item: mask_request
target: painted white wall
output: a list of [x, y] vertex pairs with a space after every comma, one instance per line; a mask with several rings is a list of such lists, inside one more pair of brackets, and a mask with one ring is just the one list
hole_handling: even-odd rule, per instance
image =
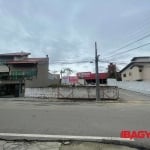
[[[142, 76], [142, 72], [139, 72], [139, 67], [136, 66], [130, 69], [131, 68], [129, 68], [125, 70], [121, 73], [122, 79], [124, 81], [134, 81], [143, 79]], [[124, 77], [124, 74], [126, 74], [126, 77]]]
[[146, 64], [148, 65], [145, 65], [142, 72], [143, 74], [143, 79], [145, 80], [149, 80], [150, 82], [150, 65]]
[[150, 81], [117, 81], [114, 79], [108, 79], [107, 82], [108, 85], [113, 86], [118, 86], [120, 88], [133, 91], [138, 92], [145, 94], [150, 94]]
[[[91, 98], [95, 99], [96, 97], [96, 87], [92, 87], [89, 86], [85, 87], [70, 87], [52, 88], [26, 88], [25, 91], [25, 97], [45, 98], [80, 98], [78, 99], [83, 98], [87, 99]], [[108, 99], [117, 99], [119, 97], [118, 92], [118, 88], [113, 86], [102, 86], [100, 89], [100, 94], [101, 98]]]

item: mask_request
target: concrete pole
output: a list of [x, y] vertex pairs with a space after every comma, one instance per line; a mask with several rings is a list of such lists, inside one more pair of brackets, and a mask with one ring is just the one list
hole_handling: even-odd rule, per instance
[[95, 65], [96, 79], [96, 101], [100, 101], [100, 93], [99, 80], [99, 74], [98, 67], [99, 55], [97, 53], [97, 44], [95, 41]]

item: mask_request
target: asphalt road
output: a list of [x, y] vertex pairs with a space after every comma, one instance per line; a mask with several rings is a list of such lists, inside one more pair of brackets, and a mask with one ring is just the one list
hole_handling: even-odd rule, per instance
[[126, 101], [130, 102], [141, 101], [146, 102], [150, 102], [150, 94], [148, 95], [136, 92], [127, 90], [119, 89], [119, 95], [120, 99]]
[[[59, 103], [37, 102], [26, 102], [4, 101], [0, 101], [0, 133], [17, 133], [40, 134], [63, 135], [91, 136], [119, 137], [121, 130], [146, 130], [150, 131], [150, 103], [143, 104], [139, 103], [94, 103], [96, 102], [88, 103]], [[142, 140], [138, 140], [136, 141], [138, 144], [150, 146], [149, 138]]]

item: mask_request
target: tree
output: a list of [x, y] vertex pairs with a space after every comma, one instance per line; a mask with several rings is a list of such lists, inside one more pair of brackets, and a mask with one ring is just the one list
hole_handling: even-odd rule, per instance
[[66, 75], [68, 76], [72, 73], [74, 73], [72, 72], [74, 71], [69, 68], [65, 68]]
[[119, 72], [118, 73], [118, 69], [115, 64], [111, 63], [108, 65], [108, 78], [113, 78], [119, 81], [121, 80], [121, 76]]
[[64, 68], [64, 69], [60, 71], [61, 77], [62, 79], [62, 75], [65, 74], [68, 76], [72, 73], [73, 73], [73, 70], [69, 68]]
[[112, 63], [111, 62], [108, 66], [108, 77], [111, 78], [116, 78], [116, 65]]

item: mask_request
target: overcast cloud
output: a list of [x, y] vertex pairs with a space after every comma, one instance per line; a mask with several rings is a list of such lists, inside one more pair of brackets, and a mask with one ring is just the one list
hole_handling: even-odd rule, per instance
[[[0, 53], [23, 51], [31, 52], [32, 57], [44, 57], [47, 53], [50, 58], [50, 63], [54, 63], [61, 60], [66, 61], [91, 60], [94, 58], [94, 42], [97, 41], [98, 45], [98, 49], [102, 59], [113, 59], [119, 62], [122, 61], [128, 61], [135, 56], [142, 56], [146, 55], [150, 56], [150, 46], [148, 46], [138, 49], [126, 54], [113, 57], [109, 57], [114, 53], [116, 49], [145, 35], [150, 33], [150, 0], [0, 0]], [[93, 66], [90, 64], [78, 64], [76, 65], [72, 65], [72, 69], [78, 71], [93, 71]], [[150, 37], [149, 37], [123, 50], [127, 50], [149, 42], [150, 41]], [[63, 67], [70, 66], [68, 65], [50, 65], [50, 70], [59, 70]]]

